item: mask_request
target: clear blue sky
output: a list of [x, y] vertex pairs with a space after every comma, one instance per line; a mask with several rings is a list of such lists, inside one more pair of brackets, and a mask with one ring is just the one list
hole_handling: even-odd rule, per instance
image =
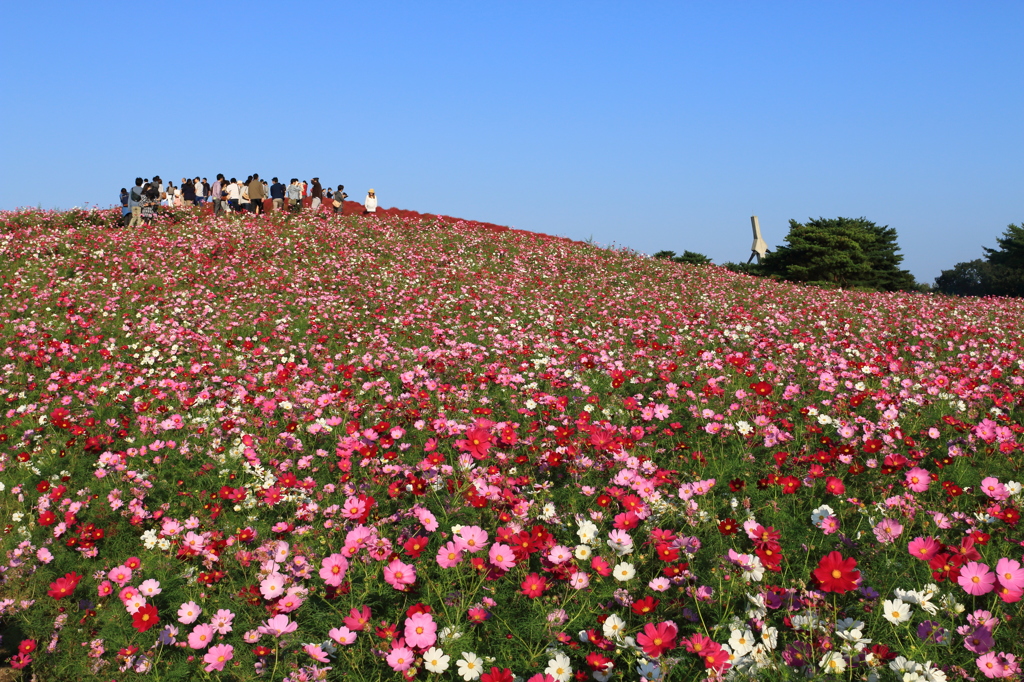
[[383, 205], [459, 216], [645, 251], [691, 249], [717, 261], [747, 260], [750, 243], [749, 215], [758, 214], [768, 245], [781, 244], [790, 218], [861, 216], [897, 228], [907, 268], [928, 283], [944, 268], [979, 256], [1011, 222], [1024, 222], [1024, 2], [404, 2], [191, 3], [179, 2], [3, 2], [0, 53], [0, 207], [110, 205], [135, 176], [240, 175], [319, 177], [361, 199], [368, 187], [376, 188]]

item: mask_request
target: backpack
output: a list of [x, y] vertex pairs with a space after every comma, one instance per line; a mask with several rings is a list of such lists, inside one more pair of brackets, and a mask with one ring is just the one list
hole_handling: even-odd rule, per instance
[[130, 194], [131, 200], [134, 202], [140, 202], [143, 196], [133, 187]]

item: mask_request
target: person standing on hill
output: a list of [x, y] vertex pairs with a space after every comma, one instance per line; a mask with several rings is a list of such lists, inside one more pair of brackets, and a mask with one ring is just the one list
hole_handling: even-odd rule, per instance
[[234, 212], [239, 209], [241, 193], [239, 183], [235, 178], [231, 178], [230, 182], [226, 186], [225, 190], [227, 202], [227, 208], [228, 212]]
[[223, 182], [224, 179], [223, 174], [218, 174], [213, 184], [210, 189], [209, 193], [213, 201], [214, 213], [216, 215], [220, 214], [223, 210], [222, 200]]
[[375, 215], [378, 206], [378, 202], [375, 190], [370, 188], [364, 202], [364, 214]]
[[279, 182], [278, 178], [274, 176], [270, 189], [270, 195], [273, 205], [273, 210], [276, 212], [282, 210], [285, 196], [285, 186]]
[[181, 181], [180, 188], [183, 204], [194, 204], [195, 200], [195, 187], [194, 182], [190, 181], [186, 178], [182, 178]]
[[253, 213], [259, 215], [263, 213], [263, 200], [265, 195], [263, 185], [257, 173], [253, 175], [248, 187], [248, 195], [252, 205]]
[[143, 194], [143, 179], [136, 177], [135, 184], [129, 193], [128, 206], [131, 214], [131, 218], [128, 227], [135, 227], [141, 225], [141, 215], [142, 203], [144, 199]]
[[337, 189], [333, 196], [332, 202], [334, 209], [334, 213], [337, 215], [343, 215], [344, 211], [344, 200], [349, 196], [344, 191], [344, 185], [338, 185]]
[[303, 192], [302, 187], [297, 178], [292, 178], [287, 190], [288, 206], [289, 211], [294, 213], [302, 211], [302, 196]]
[[312, 188], [311, 192], [312, 200], [311, 207], [314, 214], [318, 211], [321, 205], [323, 196], [323, 191], [317, 176], [312, 179]]

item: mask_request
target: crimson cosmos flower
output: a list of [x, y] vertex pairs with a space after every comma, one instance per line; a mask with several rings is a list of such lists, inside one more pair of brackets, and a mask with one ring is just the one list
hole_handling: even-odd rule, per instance
[[860, 577], [860, 572], [855, 570], [857, 563], [855, 558], [845, 558], [837, 551], [833, 551], [821, 559], [818, 566], [813, 572], [823, 591], [842, 594], [852, 590], [856, 587], [856, 582]]

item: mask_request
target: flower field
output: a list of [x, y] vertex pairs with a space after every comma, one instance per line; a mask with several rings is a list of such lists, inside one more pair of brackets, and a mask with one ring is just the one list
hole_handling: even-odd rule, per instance
[[538, 235], [413, 217], [205, 217], [183, 211], [137, 231], [114, 228], [120, 211], [0, 212], [0, 562], [0, 658], [26, 680], [452, 680], [825, 679], [890, 680], [1019, 679], [1024, 586], [1021, 467], [1024, 456], [1024, 302], [807, 289]]

